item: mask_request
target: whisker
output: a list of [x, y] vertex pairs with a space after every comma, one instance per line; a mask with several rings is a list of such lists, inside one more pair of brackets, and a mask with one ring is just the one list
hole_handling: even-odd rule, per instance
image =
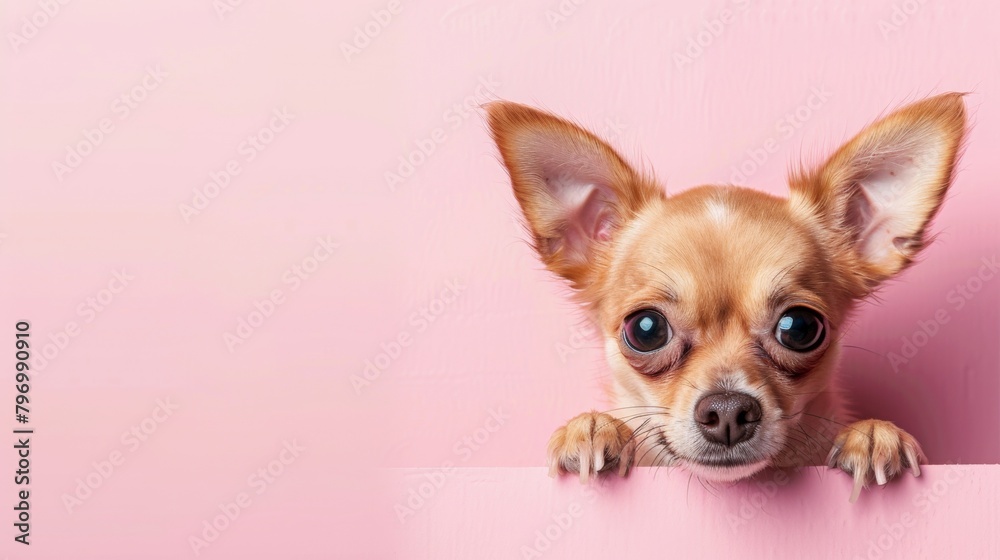
[[[659, 446], [663, 447], [664, 450], [667, 450], [666, 446], [659, 443], [656, 443], [648, 448], [642, 455], [637, 463], [637, 464], [641, 464], [643, 459], [647, 456], [649, 452], [655, 450]], [[658, 452], [655, 457], [659, 457], [662, 452]], [[648, 437], [642, 441], [644, 444]], [[650, 465], [655, 463], [655, 462]]]
[[832, 394], [845, 394], [849, 392], [846, 390], [831, 390], [826, 390], [813, 391], [795, 392], [791, 392], [788, 394], [795, 395], [825, 394], [827, 393]]
[[813, 446], [817, 448], [820, 446], [820, 442], [813, 436], [809, 435], [805, 430], [802, 424], [796, 425], [796, 427], [806, 440], [810, 446]]
[[705, 482], [701, 477], [697, 477], [703, 488], [707, 491], [714, 497], [717, 498], [719, 497], [717, 493], [712, 490], [709, 489]]
[[847, 348], [861, 350], [872, 354], [884, 359], [885, 355], [867, 348], [862, 347], [854, 345], [841, 345], [842, 348]]
[[637, 449], [642, 447], [651, 437], [662, 436], [659, 431], [662, 425], [653, 425], [643, 433], [643, 439], [637, 442]]
[[[833, 419], [817, 415], [803, 411], [802, 414], [810, 416], [814, 418], [839, 425], [848, 429], [848, 425], [837, 421]], [[859, 430], [853, 429], [860, 433], [864, 433]]]
[[686, 502], [689, 507], [690, 505], [689, 501], [690, 485], [691, 481], [693, 477], [693, 472], [689, 474], [689, 479], [686, 486]]
[[669, 416], [669, 413], [661, 412], [652, 412], [648, 413], [637, 413], [624, 418], [614, 418], [610, 421], [604, 423], [599, 426], [595, 426], [595, 430], [604, 428], [604, 427], [616, 422], [618, 426], [623, 424], [627, 425], [628, 422], [641, 418], [659, 416], [657, 415]]
[[659, 464], [660, 458], [663, 454], [669, 452], [669, 451], [666, 445], [663, 445], [663, 450], [659, 453], [657, 455], [654, 459], [653, 466], [655, 467], [654, 474], [654, 481], [662, 465]]
[[635, 429], [630, 437], [625, 443], [626, 444], [636, 439], [646, 425], [653, 419], [647, 418], [639, 427]]
[[802, 264], [802, 260], [799, 260], [778, 272], [772, 280], [771, 284], [773, 285], [777, 284], [792, 270], [798, 267]]
[[[675, 291], [668, 285], [661, 282], [660, 287], [665, 293], [668, 299], [675, 301], [678, 299]], [[660, 268], [645, 262], [639, 261], [640, 264], [651, 267], [659, 272], [670, 282], [676, 284], [672, 277]]]
[[795, 442], [804, 447], [808, 445], [807, 440], [803, 440], [789, 433], [785, 437], [790, 440]]
[[822, 430], [817, 426], [813, 426], [805, 422], [799, 424], [799, 428], [809, 428], [813, 430], [816, 434], [824, 438], [831, 446], [835, 441], [823, 430]]
[[681, 381], [685, 383], [689, 386], [696, 391], [701, 392], [701, 389], [694, 384], [689, 380], [681, 376], [680, 381]]
[[782, 420], [791, 420], [802, 414], [804, 412], [804, 408], [798, 412], [791, 414], [785, 414], [778, 417]]
[[604, 413], [608, 413], [622, 410], [638, 408], [654, 408], [666, 410], [671, 410], [667, 407], [655, 405], [634, 405], [632, 406], [628, 406], [610, 409], [602, 412]]

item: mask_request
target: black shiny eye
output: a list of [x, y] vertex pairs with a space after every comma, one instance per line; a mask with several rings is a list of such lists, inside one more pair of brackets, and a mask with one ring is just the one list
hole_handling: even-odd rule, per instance
[[819, 314], [812, 310], [804, 307], [793, 307], [784, 312], [777, 324], [775, 331], [775, 337], [782, 346], [797, 352], [807, 352], [818, 348], [822, 343], [826, 334], [825, 321]]
[[666, 345], [672, 335], [671, 328], [663, 315], [654, 310], [647, 309], [638, 311], [630, 315], [625, 319], [623, 329], [623, 337], [627, 345], [636, 352], [646, 353], [654, 351]]

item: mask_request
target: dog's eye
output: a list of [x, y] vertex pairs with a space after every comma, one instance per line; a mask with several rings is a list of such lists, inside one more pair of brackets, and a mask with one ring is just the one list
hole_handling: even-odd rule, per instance
[[810, 309], [803, 307], [794, 307], [786, 311], [778, 321], [775, 331], [775, 337], [782, 346], [797, 352], [805, 352], [813, 350], [821, 345], [825, 337], [826, 330], [823, 318], [818, 314]]
[[671, 328], [663, 315], [656, 311], [647, 309], [638, 311], [628, 316], [625, 320], [623, 330], [623, 336], [626, 343], [629, 347], [637, 352], [646, 353], [654, 351], [666, 345], [672, 335]]

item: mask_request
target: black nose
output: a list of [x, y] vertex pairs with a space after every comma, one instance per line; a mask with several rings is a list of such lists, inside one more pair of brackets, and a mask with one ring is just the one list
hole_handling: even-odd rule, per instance
[[694, 415], [704, 437], [711, 442], [723, 444], [730, 447], [748, 439], [752, 436], [762, 416], [760, 403], [752, 397], [744, 393], [733, 393], [728, 392], [705, 395], [696, 405]]

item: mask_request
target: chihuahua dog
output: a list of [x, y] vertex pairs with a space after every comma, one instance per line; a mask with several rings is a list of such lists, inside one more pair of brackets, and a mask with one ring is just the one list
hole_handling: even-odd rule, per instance
[[547, 448], [551, 474], [578, 473], [582, 481], [608, 470], [625, 477], [633, 465], [679, 466], [707, 480], [737, 481], [767, 469], [827, 464], [854, 476], [852, 503], [872, 478], [880, 485], [908, 470], [918, 477], [923, 454], [915, 438], [889, 421], [851, 419], [835, 377], [843, 328], [855, 304], [909, 265], [928, 242], [928, 227], [949, 187], [965, 131], [963, 95], [952, 92], [909, 105], [871, 124], [815, 169], [792, 173], [788, 199], [738, 186], [702, 186], [668, 196], [651, 176], [634, 168], [609, 145], [585, 129], [550, 114], [508, 101], [486, 105], [488, 123], [538, 254], [548, 269], [567, 280], [600, 333], [611, 371], [610, 397], [615, 409], [582, 413], [555, 431]]

